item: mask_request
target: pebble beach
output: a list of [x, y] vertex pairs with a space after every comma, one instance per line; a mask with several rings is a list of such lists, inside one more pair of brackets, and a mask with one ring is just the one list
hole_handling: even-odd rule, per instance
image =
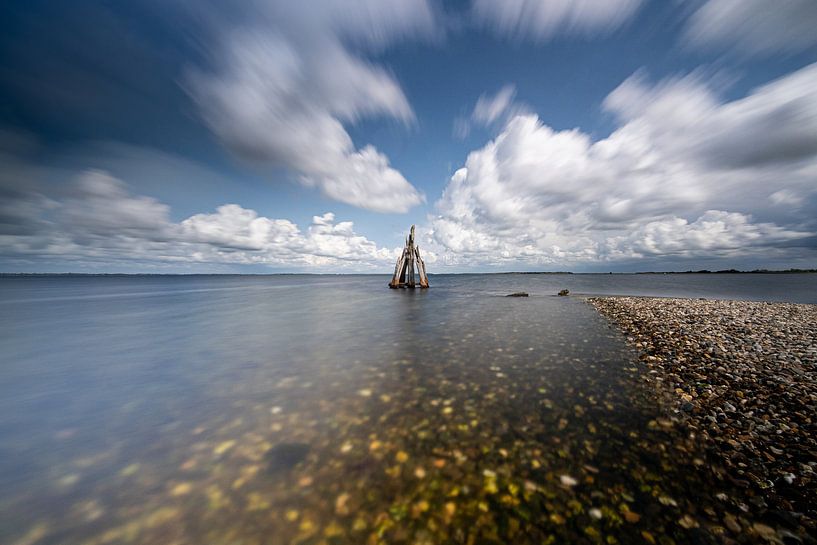
[[704, 450], [708, 464], [701, 469], [710, 476], [713, 488], [730, 488], [744, 491], [741, 495], [719, 494], [726, 513], [721, 522], [735, 536], [745, 532], [778, 543], [814, 543], [817, 532], [817, 334], [817, 305], [718, 300], [629, 297], [589, 298], [590, 303], [622, 330], [646, 367], [645, 380], [653, 383], [666, 406]]

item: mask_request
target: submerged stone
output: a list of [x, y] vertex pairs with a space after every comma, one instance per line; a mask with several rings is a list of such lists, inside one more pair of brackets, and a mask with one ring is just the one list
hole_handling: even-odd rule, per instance
[[267, 470], [271, 473], [290, 470], [305, 459], [310, 449], [309, 444], [299, 443], [282, 443], [275, 446], [267, 453], [265, 457], [267, 461]]

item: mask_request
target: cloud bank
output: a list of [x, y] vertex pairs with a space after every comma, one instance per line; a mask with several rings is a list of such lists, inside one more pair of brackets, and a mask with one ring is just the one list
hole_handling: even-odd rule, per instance
[[431, 221], [431, 236], [445, 262], [492, 265], [515, 262], [539, 265], [564, 265], [673, 256], [677, 258], [746, 256], [791, 251], [790, 247], [809, 243], [817, 228], [817, 67], [812, 65], [757, 89], [744, 99], [722, 103], [703, 79], [695, 74], [650, 86], [642, 74], [635, 74], [608, 95], [603, 108], [617, 119], [620, 126], [608, 137], [598, 141], [579, 130], [554, 131], [533, 114], [515, 115], [494, 140], [469, 154], [464, 167], [456, 171], [436, 205], [437, 214]]
[[398, 40], [429, 35], [435, 30], [433, 11], [424, 0], [362, 0], [352, 3], [335, 0], [324, 0], [306, 5], [288, 2], [253, 3], [252, 18], [221, 32], [222, 47], [212, 52], [214, 67], [190, 72], [187, 84], [208, 126], [234, 154], [257, 164], [284, 166], [294, 171], [302, 184], [318, 188], [331, 199], [378, 212], [406, 212], [425, 198], [372, 144], [357, 148], [343, 125], [368, 117], [383, 116], [407, 125], [414, 121], [414, 113], [398, 82], [388, 71], [365, 60], [359, 52], [380, 49]]
[[220, 205], [215, 212], [196, 214], [179, 222], [170, 221], [170, 207], [152, 198], [133, 194], [124, 182], [101, 170], [88, 170], [81, 173], [53, 195], [46, 195], [34, 189], [12, 189], [6, 178], [0, 179], [0, 192], [4, 196], [0, 210], [0, 242], [5, 263], [20, 266], [41, 263], [73, 264], [77, 266], [130, 266], [153, 270], [175, 265], [185, 267], [200, 265], [263, 265], [290, 270], [360, 270], [389, 268], [397, 250], [383, 248], [355, 232], [352, 222], [337, 222], [332, 212], [313, 217], [311, 225], [304, 232], [290, 220], [269, 218], [236, 204]]

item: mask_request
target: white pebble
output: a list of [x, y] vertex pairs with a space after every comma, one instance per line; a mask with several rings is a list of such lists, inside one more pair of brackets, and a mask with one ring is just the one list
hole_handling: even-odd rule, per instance
[[600, 509], [596, 508], [591, 508], [588, 512], [591, 517], [598, 520], [602, 518], [602, 513]]
[[576, 486], [579, 483], [575, 479], [568, 475], [561, 475], [560, 477], [560, 481], [562, 485], [570, 487]]

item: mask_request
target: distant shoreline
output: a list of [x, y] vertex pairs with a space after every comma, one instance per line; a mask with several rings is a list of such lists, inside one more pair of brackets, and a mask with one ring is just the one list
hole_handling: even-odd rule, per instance
[[[307, 272], [293, 273], [93, 273], [71, 272], [50, 272], [46, 273], [28, 272], [0, 272], [0, 277], [52, 277], [56, 276], [67, 277], [171, 277], [175, 276], [186, 277], [196, 276], [207, 277], [239, 277], [296, 276], [389, 276], [389, 272], [377, 273], [311, 273]], [[462, 275], [591, 275], [616, 275], [620, 276], [635, 275], [679, 275], [702, 274], [816, 274], [817, 269], [795, 269], [775, 270], [759, 269], [746, 271], [731, 269], [724, 270], [652, 271], [620, 272], [582, 272], [560, 271], [553, 272], [539, 271], [452, 273], [429, 273], [429, 276]]]

